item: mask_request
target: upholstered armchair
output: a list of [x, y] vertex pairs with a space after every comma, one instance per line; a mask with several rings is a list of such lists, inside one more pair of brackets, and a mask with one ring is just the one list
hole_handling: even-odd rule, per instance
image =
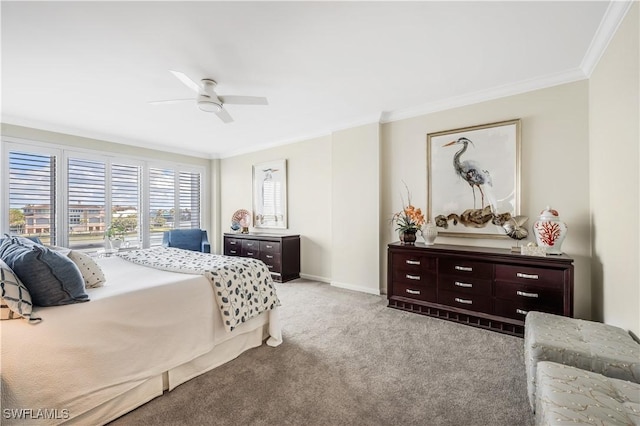
[[195, 251], [207, 253], [210, 253], [210, 244], [209, 244], [206, 230], [196, 229], [176, 229], [164, 232], [162, 245], [166, 247], [172, 247]]

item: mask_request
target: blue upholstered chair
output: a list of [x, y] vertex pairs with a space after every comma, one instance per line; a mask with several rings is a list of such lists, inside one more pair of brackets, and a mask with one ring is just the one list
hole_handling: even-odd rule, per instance
[[172, 247], [195, 251], [207, 253], [210, 253], [210, 244], [209, 244], [206, 230], [196, 229], [176, 229], [164, 232], [162, 245], [165, 247]]

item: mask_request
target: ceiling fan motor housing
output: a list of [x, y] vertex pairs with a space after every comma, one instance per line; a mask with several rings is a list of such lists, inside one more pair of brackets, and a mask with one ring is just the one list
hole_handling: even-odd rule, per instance
[[197, 103], [200, 110], [207, 112], [220, 112], [222, 109], [222, 102], [218, 98], [214, 91], [214, 89], [217, 84], [214, 80], [208, 79], [203, 79], [202, 84], [203, 88], [201, 92], [198, 96]]

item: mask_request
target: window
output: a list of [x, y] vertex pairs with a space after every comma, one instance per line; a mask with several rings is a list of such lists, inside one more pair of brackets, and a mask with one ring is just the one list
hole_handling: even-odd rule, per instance
[[125, 245], [147, 247], [161, 244], [163, 231], [174, 228], [201, 228], [202, 183], [203, 169], [195, 166], [151, 165], [145, 159], [117, 158], [111, 154], [70, 149], [21, 140], [17, 142], [2, 140], [2, 164], [7, 165], [2, 180], [3, 204], [10, 208], [0, 210], [2, 232], [28, 236], [38, 236], [46, 244], [66, 246], [82, 250], [94, 250], [103, 247], [105, 230], [111, 225], [117, 228], [117, 236], [124, 238]]
[[181, 228], [185, 229], [192, 228], [200, 228], [200, 210], [201, 174], [196, 172], [177, 171], [165, 168], [149, 168], [149, 193], [150, 207], [149, 212], [150, 240], [152, 246], [162, 244], [162, 233], [168, 229]]
[[9, 160], [9, 233], [27, 236], [37, 236], [46, 244], [56, 244], [56, 156], [17, 151], [8, 152]]
[[179, 182], [180, 200], [179, 206], [180, 216], [180, 228], [200, 228], [200, 173], [180, 172]]
[[69, 158], [67, 170], [68, 218], [67, 225], [68, 247], [75, 249], [86, 249], [99, 248], [103, 246], [103, 235], [105, 228], [105, 208], [106, 204], [105, 189], [106, 177], [105, 179], [106, 167], [104, 162], [73, 158]]
[[111, 170], [111, 218], [110, 222], [116, 229], [121, 230], [125, 245], [138, 246], [142, 240], [140, 233], [139, 221], [140, 213], [140, 187], [141, 167], [135, 165], [117, 164], [113, 164]]

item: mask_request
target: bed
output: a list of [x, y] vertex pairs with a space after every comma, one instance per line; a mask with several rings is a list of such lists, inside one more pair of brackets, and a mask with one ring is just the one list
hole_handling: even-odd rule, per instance
[[43, 320], [35, 325], [21, 319], [1, 322], [2, 424], [25, 424], [25, 420], [40, 424], [104, 424], [193, 378], [237, 357], [243, 352], [266, 343], [270, 346], [278, 346], [282, 341], [277, 306], [242, 321], [233, 327], [224, 322], [211, 280], [202, 273], [173, 272], [141, 265], [117, 256], [96, 259], [106, 278], [105, 286], [85, 289], [91, 302], [51, 307], [35, 307], [33, 312]]

